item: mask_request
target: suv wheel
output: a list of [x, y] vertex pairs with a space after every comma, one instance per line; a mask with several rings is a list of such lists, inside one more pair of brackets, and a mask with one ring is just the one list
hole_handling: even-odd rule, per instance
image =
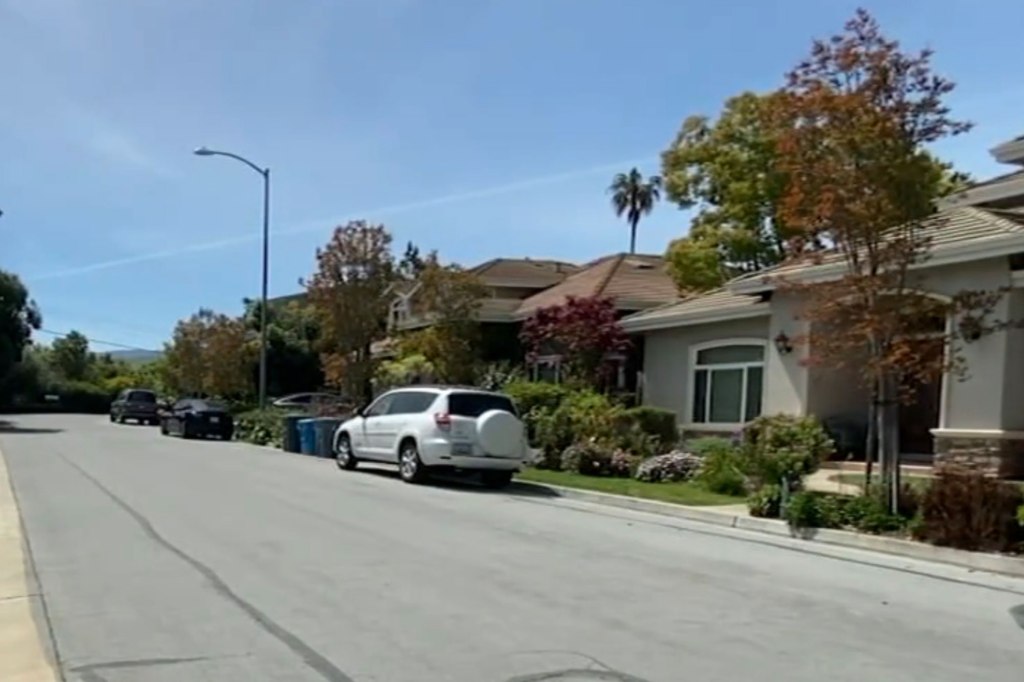
[[402, 480], [408, 483], [418, 483], [425, 480], [427, 476], [427, 471], [418, 454], [418, 450], [415, 442], [411, 440], [407, 440], [401, 445], [399, 455], [399, 469]]
[[347, 470], [354, 470], [358, 464], [358, 460], [353, 454], [349, 435], [344, 433], [339, 435], [335, 443], [335, 450], [336, 462], [339, 468]]
[[495, 470], [486, 470], [481, 472], [481, 481], [485, 488], [498, 489], [506, 487], [511, 483], [513, 476], [513, 471]]
[[114, 423], [116, 421], [115, 417], [113, 413], [110, 413], [109, 417], [109, 421], [112, 423]]

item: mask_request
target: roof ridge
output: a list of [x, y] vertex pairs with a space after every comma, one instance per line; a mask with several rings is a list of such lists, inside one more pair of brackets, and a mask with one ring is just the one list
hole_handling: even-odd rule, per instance
[[617, 257], [618, 259], [616, 263], [610, 267], [607, 274], [600, 281], [593, 295], [596, 297], [601, 295], [612, 279], [624, 261], [627, 254], [621, 252]]

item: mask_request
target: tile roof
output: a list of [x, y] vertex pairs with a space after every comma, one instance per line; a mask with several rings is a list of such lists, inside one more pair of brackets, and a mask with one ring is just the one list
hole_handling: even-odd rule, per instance
[[[1024, 251], [1024, 213], [1008, 210], [985, 209], [974, 207], [957, 207], [941, 211], [923, 223], [923, 229], [931, 231], [931, 241], [929, 249], [929, 260], [971, 247], [997, 243], [1008, 239], [1021, 238], [1021, 247]], [[815, 262], [800, 261], [783, 264], [770, 269], [744, 275], [731, 280], [726, 286], [734, 291], [743, 291], [761, 285], [770, 286], [771, 280], [820, 270], [824, 272], [841, 265], [843, 261], [841, 255], [834, 252], [822, 254]]]
[[570, 296], [580, 297], [605, 296], [613, 298], [620, 309], [639, 310], [679, 299], [679, 294], [673, 281], [666, 271], [664, 258], [653, 255], [618, 253], [592, 261], [577, 272], [567, 277], [561, 282], [524, 300], [517, 312], [518, 318], [527, 317], [538, 309], [561, 304]]
[[507, 286], [546, 287], [556, 284], [580, 269], [576, 264], [553, 260], [524, 258], [520, 259], [496, 258], [485, 262], [469, 270], [486, 284], [503, 284]]
[[683, 326], [688, 321], [710, 321], [721, 317], [727, 319], [770, 314], [769, 304], [758, 295], [732, 293], [728, 288], [719, 288], [684, 300], [659, 306], [622, 318], [622, 325], [628, 331], [640, 331], [644, 329], [668, 326]]

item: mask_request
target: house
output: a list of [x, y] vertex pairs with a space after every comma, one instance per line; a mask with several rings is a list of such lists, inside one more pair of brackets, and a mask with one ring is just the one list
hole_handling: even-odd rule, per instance
[[[518, 307], [533, 296], [558, 284], [579, 270], [578, 266], [563, 261], [525, 258], [520, 259], [496, 258], [469, 269], [487, 291], [486, 297], [481, 300], [477, 315], [481, 331], [481, 358], [486, 361], [522, 361], [523, 355], [518, 338], [521, 319], [517, 315]], [[389, 316], [389, 327], [396, 332], [412, 331], [430, 326], [432, 319], [430, 312], [417, 305], [418, 286], [411, 283], [396, 292]]]
[[[524, 361], [524, 351], [519, 341], [519, 333], [523, 322], [540, 309], [565, 303], [569, 297], [610, 297], [623, 316], [676, 300], [680, 297], [661, 256], [619, 253], [597, 259], [582, 266], [553, 260], [517, 259], [494, 259], [470, 269], [488, 290], [488, 296], [482, 302], [478, 313], [483, 339], [481, 354], [484, 361], [508, 361], [518, 363]], [[429, 312], [417, 310], [414, 287], [399, 294], [392, 305], [391, 327], [397, 331], [408, 331], [428, 327], [432, 321]], [[618, 384], [629, 391], [633, 388], [635, 375], [642, 357], [642, 338], [631, 353], [621, 359]], [[557, 356], [546, 356], [537, 359], [530, 369], [534, 377], [558, 381], [560, 360]]]
[[[852, 443], [863, 440], [869, 401], [854, 368], [811, 367], [802, 361], [811, 349], [793, 346], [789, 340], [807, 334], [807, 322], [796, 319], [803, 303], [798, 292], [778, 286], [783, 277], [808, 282], [841, 274], [842, 261], [785, 266], [735, 279], [718, 290], [641, 312], [622, 319], [627, 332], [644, 337], [643, 403], [673, 410], [684, 433], [731, 433], [759, 414], [813, 414]], [[916, 390], [915, 399], [901, 407], [899, 426], [901, 452], [943, 462], [971, 463], [994, 475], [1024, 477], [1024, 330], [1010, 328], [967, 343], [962, 351], [968, 369], [966, 377], [942, 376]], [[1024, 321], [1024, 169], [976, 185], [945, 202], [926, 228], [933, 230], [930, 258], [915, 268], [915, 288], [930, 296], [948, 297], [964, 290], [1007, 290], [993, 314], [999, 320]], [[1024, 137], [994, 148], [996, 159], [1024, 167]], [[936, 320], [941, 335], [960, 320]], [[921, 343], [936, 342], [925, 335]]]

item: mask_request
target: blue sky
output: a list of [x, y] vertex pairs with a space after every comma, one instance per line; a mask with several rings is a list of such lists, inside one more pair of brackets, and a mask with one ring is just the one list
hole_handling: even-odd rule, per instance
[[[734, 0], [718, 5], [679, 0], [204, 0], [0, 0], [0, 236], [0, 267], [20, 273], [42, 308], [47, 330], [79, 329], [91, 337], [146, 348], [160, 347], [177, 320], [202, 306], [235, 313], [243, 296], [256, 294], [259, 281], [260, 178], [229, 159], [194, 157], [190, 150], [204, 144], [244, 155], [273, 170], [271, 295], [295, 292], [333, 226], [353, 217], [385, 222], [400, 248], [407, 239], [467, 266], [494, 256], [556, 257], [579, 262], [628, 247], [628, 230], [610, 211], [605, 189], [613, 173], [635, 164], [649, 172], [687, 114], [716, 114], [725, 98], [745, 89], [768, 90], [807, 50], [811, 39], [838, 31], [857, 5], [836, 0]], [[938, 69], [961, 84], [951, 101], [955, 113], [978, 124], [972, 134], [944, 143], [938, 151], [979, 176], [1001, 172], [986, 149], [1024, 131], [1024, 81], [1020, 79], [1019, 27], [1024, 25], [1024, 4], [1007, 0], [903, 0], [870, 5], [888, 33], [910, 47], [933, 46]], [[664, 204], [640, 227], [639, 250], [656, 253], [688, 227], [686, 214]]]

